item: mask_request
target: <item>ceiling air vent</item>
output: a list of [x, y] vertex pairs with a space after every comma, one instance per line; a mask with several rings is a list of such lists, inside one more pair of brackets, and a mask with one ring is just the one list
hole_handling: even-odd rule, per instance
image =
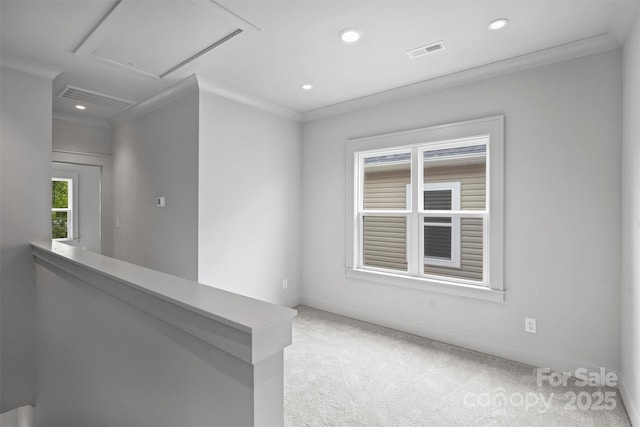
[[435, 43], [410, 50], [406, 52], [410, 59], [414, 59], [422, 56], [440, 51], [445, 49], [444, 41], [440, 41]]
[[136, 102], [114, 97], [88, 90], [67, 85], [63, 90], [58, 93], [59, 97], [90, 104], [108, 107], [121, 111], [125, 110], [136, 104]]

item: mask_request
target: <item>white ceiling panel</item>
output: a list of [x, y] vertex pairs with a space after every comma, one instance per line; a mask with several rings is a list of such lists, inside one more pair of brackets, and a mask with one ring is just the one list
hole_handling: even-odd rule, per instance
[[[157, 3], [152, 1], [121, 0], [117, 2], [74, 52], [79, 55], [90, 55], [95, 58], [111, 62], [132, 70], [158, 77], [163, 77], [191, 60], [195, 59], [249, 29], [256, 28], [245, 22], [238, 19], [216, 3], [208, 0], [178, 1]], [[245, 25], [238, 26], [239, 22]]]

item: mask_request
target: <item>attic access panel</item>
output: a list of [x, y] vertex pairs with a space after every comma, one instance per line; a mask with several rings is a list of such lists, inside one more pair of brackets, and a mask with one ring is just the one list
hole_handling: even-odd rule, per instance
[[87, 55], [107, 61], [150, 75], [162, 78], [193, 61], [225, 42], [246, 31], [257, 30], [252, 25], [210, 0], [187, 0], [171, 2], [120, 0], [114, 6], [73, 53]]

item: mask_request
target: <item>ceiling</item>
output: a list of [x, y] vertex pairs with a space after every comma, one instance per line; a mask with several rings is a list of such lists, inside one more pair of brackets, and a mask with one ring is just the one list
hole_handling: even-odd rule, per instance
[[[326, 107], [493, 64], [509, 64], [513, 59], [541, 52], [560, 51], [567, 46], [607, 38], [612, 48], [623, 43], [638, 6], [638, 1], [588, 0], [511, 0], [507, 1], [473, 0], [216, 0], [73, 0], [0, 0], [0, 51], [2, 63], [19, 62], [56, 68], [62, 71], [54, 80], [54, 113], [106, 120], [120, 112], [117, 108], [90, 104], [81, 112], [75, 109], [76, 101], [55, 96], [68, 86], [95, 92], [135, 103], [140, 103], [192, 75], [226, 88], [299, 113], [313, 112]], [[446, 49], [410, 60], [405, 51], [440, 41]], [[363, 34], [358, 42], [348, 45], [339, 39], [338, 33], [346, 27], [357, 27]], [[490, 31], [486, 26], [495, 18], [507, 18], [510, 24], [502, 30]], [[302, 84], [313, 84], [313, 90], [302, 90]]]

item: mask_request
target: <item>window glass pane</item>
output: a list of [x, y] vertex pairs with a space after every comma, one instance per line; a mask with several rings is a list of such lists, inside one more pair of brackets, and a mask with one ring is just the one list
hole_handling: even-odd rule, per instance
[[447, 260], [451, 260], [452, 229], [450, 225], [425, 225], [424, 232], [425, 257], [435, 258], [439, 258]]
[[[433, 219], [425, 217], [425, 260], [424, 273], [426, 274], [477, 281], [483, 281], [483, 218], [459, 218], [459, 242], [454, 241], [457, 233], [453, 232], [455, 222], [450, 226], [430, 226], [426, 223]], [[454, 245], [459, 245], [460, 267], [453, 267], [442, 264], [434, 265], [427, 259], [430, 255], [446, 257], [448, 253], [452, 255], [456, 250]], [[450, 244], [451, 252], [447, 252], [447, 237], [451, 237]], [[442, 230], [433, 230], [438, 227]]]
[[406, 248], [406, 217], [388, 217], [366, 216], [363, 219], [363, 256], [364, 266], [396, 270], [406, 272], [408, 267], [407, 263]]
[[68, 199], [69, 181], [62, 181], [52, 180], [52, 208], [68, 208]]
[[[444, 149], [430, 150], [424, 152], [424, 184], [448, 182], [460, 182], [460, 210], [484, 210], [486, 203], [486, 145], [477, 145]], [[425, 204], [424, 209], [436, 209], [427, 205], [428, 201], [438, 196], [431, 194], [437, 191], [430, 191], [429, 193], [425, 192]]]
[[363, 206], [365, 210], [404, 210], [409, 208], [408, 199], [408, 186], [411, 182], [411, 152], [364, 158]]
[[68, 238], [68, 212], [52, 212], [52, 238], [55, 239]]

